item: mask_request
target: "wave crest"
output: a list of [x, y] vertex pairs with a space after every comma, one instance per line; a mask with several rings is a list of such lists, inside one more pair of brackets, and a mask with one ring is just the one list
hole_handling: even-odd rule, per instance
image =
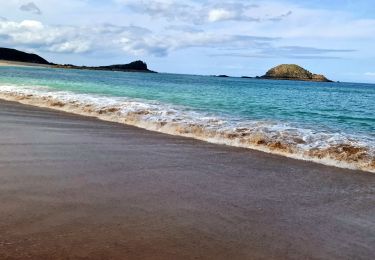
[[190, 137], [214, 143], [254, 149], [281, 155], [297, 159], [302, 159], [339, 167], [375, 172], [375, 141], [367, 137], [352, 136], [347, 134], [321, 132], [295, 127], [286, 123], [267, 121], [252, 121], [242, 122], [208, 115], [180, 107], [146, 101], [132, 100], [125, 98], [99, 96], [59, 91], [52, 91], [47, 87], [27, 86], [0, 86], [0, 98], [8, 100], [41, 107], [45, 107], [87, 116], [93, 116], [103, 120], [131, 125], [168, 134]]

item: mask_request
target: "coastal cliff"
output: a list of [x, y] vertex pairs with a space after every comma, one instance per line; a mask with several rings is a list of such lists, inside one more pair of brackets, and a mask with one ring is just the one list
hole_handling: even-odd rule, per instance
[[313, 81], [316, 82], [333, 82], [325, 77], [325, 76], [317, 74], [314, 74], [303, 68], [297, 65], [293, 64], [282, 64], [271, 69], [264, 75], [259, 78], [266, 79], [287, 80]]

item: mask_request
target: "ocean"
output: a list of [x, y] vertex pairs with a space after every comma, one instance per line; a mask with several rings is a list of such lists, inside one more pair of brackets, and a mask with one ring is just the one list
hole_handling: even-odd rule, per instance
[[72, 70], [34, 67], [10, 67], [0, 67], [0, 98], [38, 106], [51, 108], [110, 121], [132, 125], [154, 131], [195, 138], [209, 142], [259, 150], [284, 156], [340, 167], [375, 172], [375, 85], [354, 83], [326, 83], [236, 78], [225, 78], [189, 75], [114, 72], [106, 71]]

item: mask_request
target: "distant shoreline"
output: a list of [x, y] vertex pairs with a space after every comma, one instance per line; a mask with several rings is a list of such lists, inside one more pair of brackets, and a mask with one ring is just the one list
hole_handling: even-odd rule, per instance
[[158, 73], [149, 69], [148, 68], [146, 63], [140, 60], [134, 61], [127, 64], [116, 64], [104, 66], [78, 66], [71, 64], [58, 64], [50, 62], [36, 54], [28, 53], [14, 49], [0, 47], [0, 58], [1, 66], [18, 66], [35, 67], [54, 68], [71, 69], [94, 70], [116, 71], [129, 72], [137, 72]]
[[12, 61], [4, 60], [0, 60], [0, 66], [8, 66], [25, 67], [39, 67], [50, 68], [55, 67], [52, 65], [43, 64], [33, 63], [22, 62]]
[[48, 68], [63, 69], [67, 69], [72, 70], [70, 69], [81, 70], [85, 70], [106, 71], [110, 71], [131, 72], [135, 72], [152, 73], [156, 73], [156, 72], [149, 70], [136, 70], [132, 69], [124, 70], [119, 70], [115, 68], [113, 69], [106, 68], [105, 66], [101, 67], [78, 66], [69, 65], [51, 64], [43, 64], [35, 63], [21, 62], [4, 60], [0, 60], [0, 67], [8, 66], [19, 67], [35, 67]]

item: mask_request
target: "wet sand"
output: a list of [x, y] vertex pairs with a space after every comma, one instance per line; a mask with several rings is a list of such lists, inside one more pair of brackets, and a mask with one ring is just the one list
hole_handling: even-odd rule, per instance
[[8, 102], [0, 101], [0, 259], [375, 259], [375, 174], [341, 169], [249, 150], [210, 144], [186, 138], [165, 135], [131, 127], [80, 116]]

